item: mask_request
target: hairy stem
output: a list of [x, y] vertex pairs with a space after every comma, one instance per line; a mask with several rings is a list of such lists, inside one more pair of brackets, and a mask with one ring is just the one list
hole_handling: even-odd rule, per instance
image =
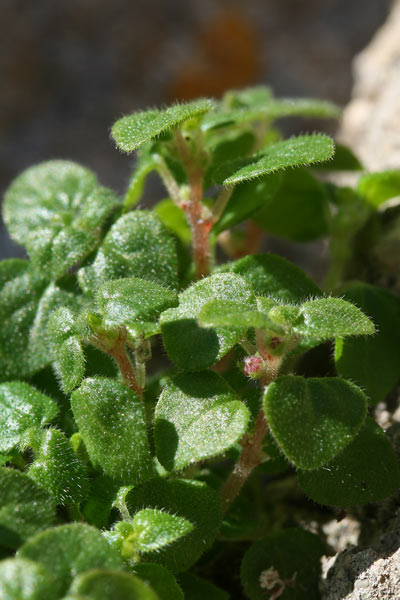
[[114, 346], [107, 350], [108, 354], [113, 357], [117, 364], [124, 380], [124, 383], [142, 398], [143, 394], [143, 387], [138, 384], [134, 368], [128, 355], [125, 346], [125, 336], [121, 331]]
[[234, 469], [221, 490], [221, 500], [224, 513], [228, 510], [232, 502], [238, 495], [254, 468], [260, 464], [262, 454], [261, 453], [262, 443], [268, 430], [268, 424], [265, 418], [263, 407], [259, 411], [253, 434], [245, 434], [241, 444], [243, 449]]
[[203, 171], [196, 163], [193, 157], [191, 156], [186, 142], [179, 131], [176, 134], [177, 146], [188, 176], [190, 193], [188, 203], [180, 204], [185, 211], [192, 234], [193, 254], [193, 258], [195, 265], [196, 280], [206, 276], [209, 275], [211, 266], [210, 241], [209, 237], [212, 224], [212, 220], [205, 217], [202, 201], [203, 195]]

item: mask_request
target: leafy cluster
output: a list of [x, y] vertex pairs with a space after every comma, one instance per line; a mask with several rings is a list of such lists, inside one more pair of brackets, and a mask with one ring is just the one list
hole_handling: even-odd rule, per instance
[[[384, 202], [400, 193], [400, 174], [394, 171], [362, 175], [355, 190], [328, 184], [327, 171], [362, 169], [357, 157], [326, 135], [317, 133], [282, 139], [274, 121], [289, 116], [336, 118], [339, 111], [330, 103], [313, 100], [276, 99], [267, 87], [228, 92], [219, 103], [206, 99], [130, 115], [114, 123], [112, 137], [122, 152], [138, 151], [138, 158], [124, 199], [99, 184], [93, 172], [72, 162], [56, 160], [28, 168], [8, 187], [4, 203], [4, 219], [12, 238], [26, 248], [29, 258], [4, 260], [0, 264], [0, 549], [0, 597], [9, 600], [167, 600], [240, 597], [239, 572], [223, 572], [230, 559], [238, 566], [244, 591], [250, 599], [318, 599], [319, 561], [327, 549], [320, 537], [299, 527], [293, 515], [273, 522], [274, 511], [265, 499], [277, 481], [297, 479], [303, 494], [321, 505], [346, 507], [378, 501], [394, 493], [400, 485], [398, 459], [386, 434], [371, 417], [371, 407], [386, 398], [398, 380], [400, 357], [400, 301], [396, 295], [365, 280], [353, 281], [362, 242], [372, 229], [378, 242], [377, 223]], [[332, 262], [323, 290], [295, 265], [275, 254], [248, 252], [257, 233], [264, 230], [292, 241], [305, 242], [329, 236]], [[136, 208], [151, 172], [158, 172], [169, 195], [150, 210]], [[335, 360], [318, 369], [316, 357], [332, 344]], [[229, 260], [217, 265], [217, 252], [228, 254]], [[315, 360], [311, 374], [305, 365]]]

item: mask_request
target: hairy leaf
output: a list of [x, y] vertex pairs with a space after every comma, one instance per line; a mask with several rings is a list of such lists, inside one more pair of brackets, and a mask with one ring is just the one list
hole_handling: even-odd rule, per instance
[[[276, 193], [267, 199], [263, 207], [254, 217], [255, 222], [269, 233], [295, 241], [302, 242], [310, 241], [322, 237], [328, 233], [329, 220], [330, 216], [329, 211], [328, 196], [324, 186], [305, 168], [290, 169], [283, 174], [282, 182]], [[239, 191], [241, 186], [237, 186]]]
[[141, 151], [138, 158], [136, 165], [130, 180], [129, 185], [124, 198], [124, 210], [127, 211], [136, 205], [140, 201], [144, 187], [148, 174], [157, 169], [157, 160], [155, 155], [148, 151]]
[[321, 504], [343, 507], [376, 502], [385, 498], [397, 491], [400, 486], [400, 473], [397, 456], [383, 430], [371, 418], [367, 417], [365, 424], [355, 439], [332, 461], [328, 463], [318, 470], [298, 472], [300, 485], [306, 494], [315, 501]]
[[51, 526], [55, 516], [55, 505], [54, 501], [47, 491], [26, 475], [13, 469], [0, 468], [0, 544], [8, 548], [16, 549], [22, 543], [33, 535]]
[[73, 523], [49, 529], [31, 538], [19, 549], [18, 557], [26, 559], [34, 560], [55, 576], [55, 586], [59, 597], [66, 593], [73, 579], [78, 575], [92, 569], [122, 569], [121, 560], [97, 529], [81, 523]]
[[282, 589], [282, 598], [290, 600], [319, 600], [320, 594], [318, 589], [321, 555], [325, 553], [323, 544], [317, 535], [301, 529], [289, 528], [271, 534], [251, 546], [244, 555], [241, 567], [241, 579], [247, 596], [252, 600], [263, 600]]
[[79, 337], [76, 324], [76, 318], [72, 311], [67, 308], [60, 308], [52, 313], [48, 322], [48, 334], [52, 351], [54, 358], [53, 366], [61, 384], [63, 391], [67, 394], [80, 384], [84, 376], [85, 370], [85, 359], [83, 349]]
[[148, 444], [143, 405], [138, 395], [126, 386], [116, 381], [105, 378], [97, 377], [85, 379], [80, 387], [72, 393], [71, 400], [72, 410], [89, 455], [94, 465], [101, 467], [105, 474], [127, 483], [136, 484], [153, 476], [153, 468]]
[[61, 431], [54, 429], [48, 429], [42, 436], [40, 447], [37, 452], [35, 450], [35, 460], [30, 467], [28, 471], [29, 476], [48, 490], [50, 494], [54, 497], [58, 504], [63, 504], [80, 503], [88, 495], [88, 482], [86, 470], [75, 453], [69, 441]]
[[200, 324], [205, 327], [249, 327], [269, 329], [275, 324], [269, 319], [267, 315], [259, 310], [249, 310], [246, 304], [241, 304], [237, 302], [214, 299], [204, 305], [201, 310], [198, 319]]
[[0, 562], [0, 599], [5, 600], [56, 600], [57, 596], [53, 576], [40, 565], [30, 560], [18, 558], [10, 558]]
[[176, 104], [164, 110], [151, 110], [134, 113], [118, 120], [112, 127], [112, 136], [118, 147], [123, 151], [129, 153], [133, 151], [146, 142], [151, 140], [172, 129], [177, 127], [187, 120], [200, 116], [211, 110], [213, 106], [213, 102], [208, 99], [199, 99], [197, 100], [183, 104]]
[[360, 194], [364, 197], [368, 204], [377, 209], [382, 203], [389, 199], [400, 195], [400, 170], [389, 170], [375, 173], [368, 173], [364, 175], [359, 179], [357, 189]]
[[22, 382], [16, 381], [12, 382], [0, 384], [0, 452], [6, 452], [18, 447], [25, 432], [32, 427], [43, 427], [48, 423], [54, 419], [58, 412], [58, 407], [54, 400], [40, 392], [32, 386]]
[[178, 262], [174, 240], [154, 213], [143, 211], [136, 211], [127, 214], [122, 217], [112, 226], [101, 247], [93, 264], [80, 270], [78, 276], [81, 287], [87, 293], [95, 294], [98, 288], [103, 282], [124, 277], [136, 277], [156, 282], [161, 285], [175, 289], [177, 285], [177, 276]]
[[322, 133], [295, 137], [287, 140], [283, 140], [268, 146], [258, 153], [246, 159], [239, 159], [222, 165], [216, 182], [226, 185], [237, 184], [272, 173], [289, 167], [304, 166], [328, 160], [334, 155], [334, 147], [332, 139]]
[[162, 393], [155, 412], [155, 440], [158, 460], [168, 470], [180, 470], [193, 463], [221, 454], [235, 444], [245, 433], [250, 414], [247, 408], [222, 377], [210, 370], [194, 374], [181, 374], [169, 380]]
[[140, 562], [140, 563], [134, 565], [132, 571], [151, 587], [159, 596], [161, 600], [184, 600], [184, 596], [182, 590], [169, 570], [157, 564]]
[[161, 600], [162, 596], [157, 595], [151, 588], [151, 587], [142, 581], [137, 576], [127, 573], [109, 569], [93, 569], [78, 575], [73, 581], [70, 589], [71, 599], [100, 600]]
[[249, 283], [256, 294], [270, 296], [281, 302], [289, 302], [298, 304], [311, 297], [317, 297], [322, 295], [321, 291], [318, 287], [302, 270], [292, 263], [281, 257], [274, 254], [267, 253], [261, 254], [249, 255], [236, 261], [223, 266], [221, 271], [228, 271], [241, 276]]
[[139, 552], [152, 552], [169, 545], [175, 541], [189, 534], [194, 528], [192, 524], [186, 519], [180, 516], [169, 513], [165, 511], [151, 508], [146, 508], [136, 513], [133, 519], [132, 523], [135, 536], [135, 543]]
[[178, 307], [167, 310], [161, 315], [160, 322], [164, 345], [169, 356], [181, 368], [192, 371], [200, 371], [214, 364], [232, 348], [243, 336], [245, 332], [244, 328], [230, 329], [219, 328], [215, 329], [202, 329], [197, 322], [198, 316], [204, 304], [215, 298], [223, 300], [232, 300], [249, 304], [249, 308], [256, 306], [250, 287], [242, 278], [230, 273], [212, 275], [197, 282], [180, 294]]
[[348, 146], [335, 142], [335, 156], [328, 162], [312, 166], [314, 169], [334, 171], [353, 171], [362, 170], [363, 166], [358, 158]]
[[216, 535], [221, 519], [221, 509], [219, 500], [216, 492], [202, 482], [187, 480], [166, 480], [159, 478], [148, 482], [132, 489], [127, 495], [126, 504], [132, 516], [144, 508], [153, 508], [162, 509], [170, 513], [187, 519], [194, 527], [193, 531], [167, 548], [144, 555], [144, 560], [162, 564], [174, 572], [178, 572], [188, 569], [212, 543]]
[[337, 378], [306, 378], [288, 375], [280, 377], [268, 387], [264, 396], [264, 407], [266, 416], [275, 439], [287, 458], [298, 467], [305, 469], [316, 469], [331, 460], [349, 444], [361, 428], [366, 417], [367, 399], [361, 390], [350, 382]]
[[376, 326], [376, 334], [366, 339], [337, 339], [335, 349], [335, 362], [338, 373], [342, 376], [353, 380], [365, 390], [371, 403], [377, 403], [384, 400], [399, 379], [400, 351], [400, 300], [389, 292], [380, 288], [362, 283], [352, 285], [345, 290], [345, 298], [353, 302], [372, 318]]
[[170, 198], [166, 198], [155, 205], [154, 210], [157, 215], [163, 224], [171, 231], [185, 244], [190, 243], [192, 236], [191, 231], [184, 213], [178, 206], [176, 206]]
[[12, 238], [27, 248], [32, 259], [39, 268], [45, 267], [49, 279], [57, 279], [70, 267], [80, 261], [96, 246], [101, 236], [101, 225], [118, 206], [120, 202], [111, 191], [99, 186], [95, 176], [91, 171], [73, 162], [58, 160], [53, 160], [31, 167], [22, 173], [11, 185], [5, 194], [4, 217]]

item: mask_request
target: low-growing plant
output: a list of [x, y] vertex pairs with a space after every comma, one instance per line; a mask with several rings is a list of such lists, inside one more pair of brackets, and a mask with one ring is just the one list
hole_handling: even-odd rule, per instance
[[[284, 116], [337, 118], [337, 107], [317, 100], [276, 99], [267, 87], [228, 92], [219, 103], [206, 99], [133, 114], [115, 122], [111, 136], [122, 152], [138, 151], [138, 158], [124, 198], [101, 186], [93, 172], [73, 162], [54, 160], [28, 168], [10, 186], [5, 195], [4, 219], [12, 238], [26, 248], [29, 259], [10, 259], [0, 262], [0, 465], [0, 597], [9, 600], [180, 600], [241, 598], [241, 585], [249, 599], [317, 599], [320, 557], [329, 551], [322, 537], [303, 528], [308, 514], [321, 523], [332, 514], [326, 507], [350, 507], [387, 498], [400, 487], [398, 459], [386, 434], [373, 419], [373, 405], [385, 399], [398, 380], [400, 359], [400, 301], [393, 292], [374, 285], [378, 261], [389, 235], [382, 221], [384, 202], [400, 193], [399, 171], [362, 175], [355, 189], [333, 185], [326, 176], [328, 172], [363, 168], [350, 150], [317, 133], [282, 139], [274, 121]], [[260, 250], [263, 230], [296, 243], [328, 238], [332, 261], [322, 290], [305, 272], [282, 257]], [[149, 173], [159, 174], [168, 194], [150, 210], [138, 208]]]

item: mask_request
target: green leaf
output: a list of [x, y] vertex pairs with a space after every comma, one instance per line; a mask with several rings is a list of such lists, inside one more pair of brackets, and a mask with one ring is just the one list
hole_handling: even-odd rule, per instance
[[157, 595], [150, 587], [136, 576], [128, 573], [106, 569], [94, 569], [83, 573], [74, 579], [70, 589], [72, 596], [71, 600], [75, 597], [78, 600], [81, 598], [87, 600], [161, 600], [162, 596]]
[[180, 575], [179, 580], [184, 593], [185, 600], [203, 600], [207, 597], [207, 600], [229, 600], [229, 596], [227, 593], [210, 582], [196, 576], [190, 573], [184, 573]]
[[279, 118], [294, 116], [328, 118], [338, 118], [340, 114], [339, 108], [327, 101], [304, 98], [302, 99], [283, 98], [279, 99], [267, 98], [264, 94], [264, 98], [260, 97], [254, 103], [254, 95], [250, 106], [246, 101], [247, 107], [233, 109], [225, 112], [220, 111], [212, 112], [203, 119], [202, 124], [202, 130], [207, 131], [224, 126], [240, 124], [253, 121], [265, 121], [270, 122]]
[[204, 305], [200, 311], [198, 320], [201, 325], [205, 327], [249, 327], [269, 329], [275, 325], [264, 312], [253, 310], [249, 310], [246, 304], [242, 304], [232, 301], [227, 301], [214, 299]]
[[0, 468], [0, 533], [1, 545], [15, 549], [28, 538], [52, 525], [55, 517], [55, 503], [47, 491], [26, 475], [13, 469]]
[[357, 305], [372, 318], [376, 326], [376, 334], [366, 339], [337, 339], [335, 347], [335, 363], [338, 373], [342, 376], [353, 380], [363, 389], [369, 397], [370, 402], [374, 404], [384, 400], [387, 395], [396, 384], [399, 378], [400, 352], [400, 301], [398, 297], [383, 289], [364, 283], [357, 283], [352, 285], [345, 290], [345, 298]]
[[47, 322], [52, 311], [61, 305], [73, 307], [78, 303], [75, 295], [53, 284], [48, 285], [45, 276], [31, 269], [29, 262], [23, 260], [11, 259], [0, 262], [0, 320], [2, 326], [0, 333], [0, 359], [4, 364], [4, 379], [11, 379], [17, 377], [27, 377], [49, 364], [51, 359], [51, 355], [47, 333]]
[[348, 146], [335, 142], [335, 154], [331, 161], [319, 165], [314, 165], [313, 169], [335, 171], [353, 171], [362, 170], [363, 166], [358, 158]]
[[134, 207], [138, 203], [142, 196], [144, 187], [147, 177], [152, 171], [157, 170], [157, 160], [155, 155], [148, 151], [141, 151], [138, 158], [135, 168], [131, 177], [129, 185], [124, 198], [124, 210], [126, 211]]
[[112, 506], [120, 486], [108, 476], [101, 475], [92, 479], [90, 483], [90, 492], [88, 497], [84, 503], [80, 507], [80, 509], [85, 521], [89, 524], [101, 529], [107, 527]]
[[234, 262], [226, 264], [222, 267], [221, 271], [228, 271], [241, 276], [249, 283], [256, 294], [270, 296], [280, 302], [299, 303], [311, 297], [317, 297], [323, 295], [318, 286], [298, 267], [280, 256], [268, 253], [262, 254], [249, 255]]
[[170, 546], [144, 555], [144, 560], [161, 564], [165, 566], [173, 572], [179, 572], [188, 569], [212, 543], [215, 538], [221, 519], [221, 506], [216, 492], [202, 482], [187, 480], [166, 480], [158, 478], [134, 488], [128, 493], [126, 501], [130, 514], [133, 515], [145, 508], [156, 508], [187, 519], [194, 527], [193, 531]]
[[217, 182], [227, 186], [240, 183], [272, 173], [289, 167], [304, 166], [328, 160], [334, 155], [334, 146], [331, 138], [323, 134], [313, 134], [295, 137], [272, 144], [253, 156], [229, 162], [221, 166]]
[[222, 300], [232, 300], [248, 304], [250, 308], [255, 307], [255, 302], [250, 287], [242, 278], [230, 273], [222, 273], [213, 275], [197, 282], [180, 294], [178, 307], [167, 310], [161, 315], [160, 322], [164, 345], [169, 356], [181, 368], [192, 371], [200, 371], [214, 364], [232, 348], [243, 337], [245, 332], [244, 328], [228, 329], [221, 328], [213, 329], [202, 329], [197, 322], [198, 316], [204, 304], [215, 298]]
[[29, 539], [18, 551], [18, 557], [33, 560], [49, 571], [55, 578], [55, 586], [59, 597], [66, 593], [73, 579], [78, 575], [92, 569], [122, 569], [122, 564], [120, 559], [98, 530], [85, 524], [73, 523], [49, 529]]
[[154, 431], [157, 455], [160, 462], [166, 469], [179, 471], [191, 464], [223, 453], [235, 444], [245, 433], [250, 414], [246, 406], [242, 403], [237, 395], [221, 376], [211, 371], [192, 374], [183, 373], [169, 380], [162, 393], [155, 412]]
[[73, 413], [93, 465], [100, 467], [106, 475], [134, 485], [149, 478], [153, 475], [152, 462], [148, 444], [143, 405], [138, 395], [126, 386], [111, 379], [97, 377], [84, 380], [80, 388], [72, 393], [71, 400], [71, 405]]
[[88, 482], [86, 470], [74, 452], [70, 443], [62, 431], [54, 429], [48, 429], [42, 436], [40, 447], [35, 453], [35, 460], [30, 467], [27, 474], [38, 483], [48, 490], [50, 494], [54, 497], [58, 504], [76, 504], [81, 502], [88, 494]]
[[266, 204], [270, 204], [281, 184], [283, 176], [279, 173], [273, 173], [259, 180], [246, 182], [236, 187], [228, 201], [220, 219], [214, 225], [212, 231], [217, 234], [242, 222], [248, 218]]
[[67, 308], [60, 308], [51, 314], [48, 323], [48, 335], [54, 359], [53, 366], [56, 374], [61, 384], [63, 391], [68, 394], [79, 385], [84, 376], [85, 370], [85, 359], [83, 349], [79, 337], [76, 324], [76, 318], [72, 311]]
[[184, 244], [188, 244], [191, 242], [192, 236], [190, 228], [188, 224], [183, 210], [176, 206], [170, 198], [166, 198], [155, 205], [154, 209], [153, 209], [163, 224], [177, 236]]
[[378, 208], [382, 203], [389, 199], [400, 195], [400, 170], [389, 170], [375, 173], [368, 173], [362, 176], [358, 181], [357, 190], [365, 199], [368, 204], [374, 208]]
[[97, 306], [104, 316], [105, 327], [126, 326], [133, 337], [140, 334], [142, 330], [153, 327], [156, 331], [159, 316], [164, 310], [178, 305], [178, 298], [176, 293], [154, 282], [133, 277], [113, 281], [103, 284], [97, 294]]
[[232, 108], [237, 107], [243, 107], [262, 106], [273, 97], [271, 87], [264, 85], [258, 85], [245, 88], [230, 90], [224, 94], [222, 104], [223, 106]]
[[132, 522], [135, 538], [135, 543], [139, 552], [152, 552], [169, 545], [175, 541], [189, 534], [194, 528], [192, 524], [185, 518], [160, 510], [151, 508], [147, 508], [136, 513]]
[[363, 312], [351, 303], [339, 298], [321, 298], [303, 303], [300, 307], [275, 306], [268, 313], [269, 318], [282, 326], [290, 328], [296, 334], [315, 340], [322, 341], [338, 337], [347, 336], [370, 335], [375, 332], [374, 324]]
[[33, 561], [19, 558], [10, 558], [0, 562], [0, 599], [5, 600], [56, 600], [57, 596], [53, 578], [43, 567]]
[[325, 187], [305, 168], [290, 169], [282, 175], [282, 183], [275, 194], [266, 199], [262, 208], [254, 217], [254, 221], [260, 226], [266, 229], [269, 233], [295, 241], [302, 242], [310, 241], [322, 237], [328, 233], [329, 221], [330, 216], [329, 212], [328, 197]]
[[129, 277], [136, 277], [152, 281], [166, 287], [176, 289], [178, 262], [174, 240], [155, 214], [144, 211], [134, 211], [123, 216], [113, 225], [105, 238], [93, 264], [80, 270], [78, 276], [81, 287], [87, 293], [95, 294], [99, 286], [105, 281]]
[[208, 99], [199, 99], [197, 100], [183, 104], [176, 104], [164, 110], [151, 110], [134, 113], [120, 119], [113, 125], [111, 133], [113, 138], [116, 143], [118, 148], [127, 153], [132, 152], [144, 143], [158, 137], [162, 134], [177, 127], [189, 119], [201, 116], [213, 108], [213, 102]]
[[151, 587], [156, 592], [160, 598], [160, 600], [184, 600], [184, 596], [182, 590], [171, 573], [165, 568], [158, 564], [140, 562], [140, 563], [134, 565], [132, 571]]
[[330, 461], [350, 443], [362, 426], [367, 413], [367, 399], [361, 390], [355, 385], [339, 378], [306, 378], [288, 375], [280, 377], [267, 388], [264, 397], [264, 410], [273, 435], [286, 457], [298, 467], [305, 469], [316, 469]]
[[45, 268], [49, 279], [57, 279], [71, 267], [82, 260], [97, 244], [101, 236], [101, 225], [119, 205], [119, 201], [111, 191], [100, 187], [93, 173], [77, 164], [69, 161], [54, 160], [31, 167], [25, 171], [14, 181], [6, 192], [4, 206], [4, 218], [13, 239], [26, 247], [30, 256], [38, 268]]
[[210, 155], [209, 164], [204, 177], [204, 188], [206, 189], [215, 182], [215, 175], [218, 171], [221, 164], [238, 158], [247, 156], [254, 151], [256, 140], [254, 133], [250, 131], [238, 131], [234, 130], [228, 134], [226, 131], [221, 140], [221, 135], [211, 136], [208, 145]]
[[302, 529], [288, 528], [271, 534], [251, 546], [244, 555], [241, 567], [241, 579], [247, 596], [252, 600], [263, 600], [279, 592], [283, 587], [281, 598], [285, 600], [320, 600], [320, 595], [318, 587], [319, 581], [321, 556], [325, 553], [323, 544], [318, 536]]
[[58, 412], [58, 407], [54, 400], [40, 392], [32, 386], [22, 382], [16, 381], [0, 384], [0, 452], [7, 452], [19, 446], [25, 432], [32, 427], [43, 427], [48, 423], [54, 419]]
[[302, 488], [309, 497], [318, 503], [333, 506], [351, 506], [376, 502], [388, 497], [397, 491], [400, 486], [400, 473], [397, 456], [383, 430], [368, 416], [365, 425], [351, 444], [333, 460], [320, 469], [312, 471], [298, 471], [299, 481]]

